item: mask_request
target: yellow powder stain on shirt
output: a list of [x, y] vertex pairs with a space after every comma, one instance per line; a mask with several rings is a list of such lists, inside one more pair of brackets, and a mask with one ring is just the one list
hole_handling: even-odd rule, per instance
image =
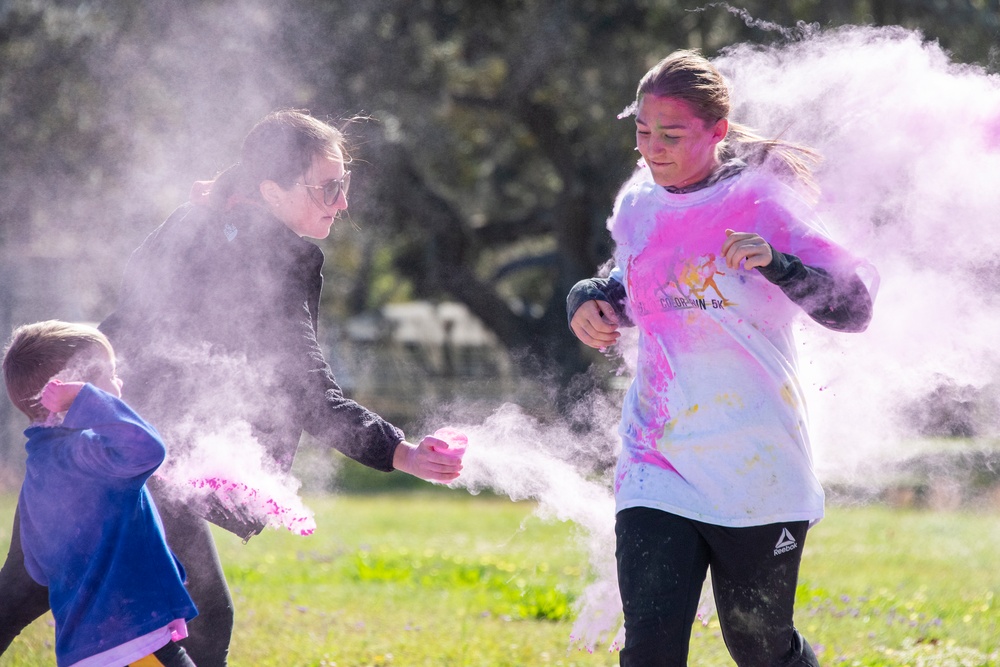
[[717, 395], [715, 399], [716, 403], [722, 404], [727, 406], [741, 408], [743, 407], [743, 402], [740, 396], [729, 392]]
[[747, 474], [754, 468], [761, 463], [761, 457], [759, 453], [752, 457], [743, 461], [743, 465], [735, 471], [742, 475]]
[[[664, 425], [662, 433], [660, 437], [666, 436], [673, 432], [679, 422], [681, 417], [675, 417]], [[682, 417], [689, 417], [697, 413], [700, 405], [696, 404], [686, 409]]]
[[781, 398], [791, 407], [797, 409], [798, 407], [798, 402], [792, 389], [788, 384], [784, 384], [781, 389]]

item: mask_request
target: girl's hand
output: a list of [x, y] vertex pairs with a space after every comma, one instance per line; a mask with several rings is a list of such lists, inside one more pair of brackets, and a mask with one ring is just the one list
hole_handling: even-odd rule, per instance
[[763, 238], [756, 234], [744, 232], [737, 232], [728, 228], [725, 233], [727, 237], [721, 248], [721, 253], [726, 259], [727, 266], [732, 269], [738, 269], [741, 261], [744, 261], [744, 268], [750, 269], [769, 265], [773, 259], [771, 247]]
[[63, 382], [56, 379], [51, 379], [43, 389], [40, 398], [41, 405], [52, 413], [57, 413], [67, 411], [83, 387], [85, 383], [81, 382]]
[[601, 349], [608, 347], [616, 343], [620, 336], [618, 331], [619, 323], [610, 303], [604, 301], [592, 300], [583, 303], [576, 311], [572, 317], [570, 325], [573, 332], [581, 341], [592, 348]]

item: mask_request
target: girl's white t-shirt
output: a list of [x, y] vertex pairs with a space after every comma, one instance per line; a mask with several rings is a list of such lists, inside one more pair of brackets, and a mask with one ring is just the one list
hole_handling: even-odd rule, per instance
[[852, 270], [857, 261], [828, 237], [809, 206], [789, 187], [764, 174], [747, 171], [690, 194], [671, 194], [639, 172], [620, 194], [609, 227], [616, 245], [614, 278], [626, 286], [628, 313], [639, 330], [637, 373], [626, 395], [619, 431], [623, 444], [614, 479], [617, 510], [643, 505], [715, 525], [741, 527], [800, 520], [818, 521], [824, 512], [824, 492], [813, 471], [805, 403], [797, 377], [792, 325], [802, 311], [755, 269], [728, 269], [720, 251], [729, 230], [757, 233], [779, 251], [797, 255], [806, 265], [837, 271]]

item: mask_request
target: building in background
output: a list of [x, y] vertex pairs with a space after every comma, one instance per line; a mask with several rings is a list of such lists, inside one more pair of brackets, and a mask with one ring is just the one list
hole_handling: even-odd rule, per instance
[[461, 303], [417, 301], [390, 305], [352, 318], [340, 330], [331, 330], [328, 347], [335, 375], [347, 394], [406, 430], [408, 425], [417, 424], [441, 411], [472, 416], [488, 414], [505, 402], [517, 403], [533, 412], [551, 403], [539, 383], [520, 374], [516, 365], [494, 335]]

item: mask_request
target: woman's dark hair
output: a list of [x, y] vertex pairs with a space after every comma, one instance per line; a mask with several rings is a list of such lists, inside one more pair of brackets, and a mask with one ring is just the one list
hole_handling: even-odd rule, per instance
[[274, 181], [287, 190], [310, 168], [314, 157], [319, 156], [349, 160], [345, 153], [344, 136], [341, 131], [301, 110], [280, 110], [270, 114], [257, 123], [243, 140], [240, 162], [221, 173], [215, 180], [211, 194], [212, 204], [221, 208], [234, 196], [243, 199], [259, 199], [259, 184], [266, 180]]

